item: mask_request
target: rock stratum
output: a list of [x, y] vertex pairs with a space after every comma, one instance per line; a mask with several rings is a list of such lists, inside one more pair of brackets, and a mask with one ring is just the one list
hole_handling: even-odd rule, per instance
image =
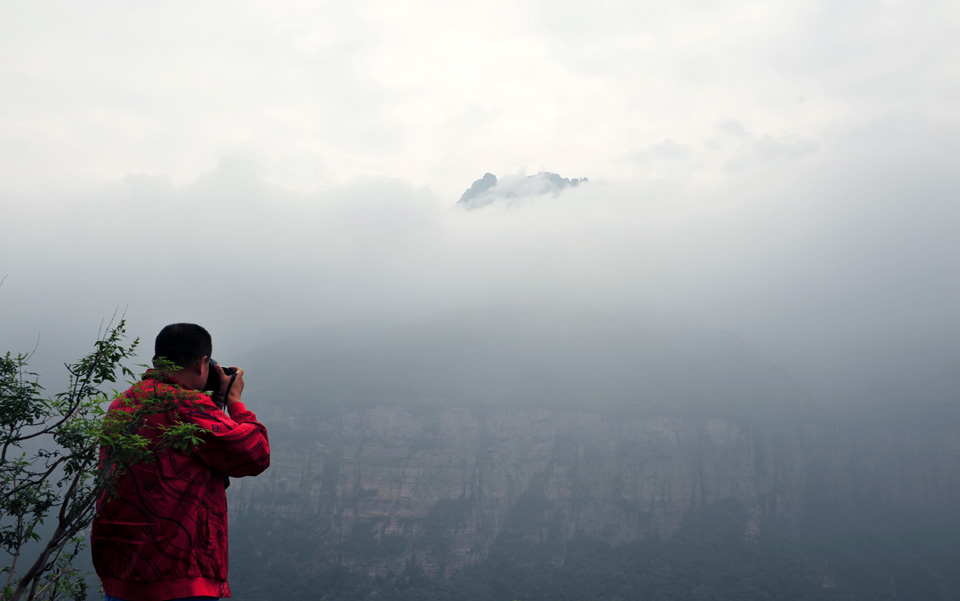
[[738, 529], [747, 540], [774, 531], [794, 536], [827, 531], [892, 529], [957, 523], [960, 500], [960, 433], [955, 427], [830, 424], [813, 420], [802, 423], [752, 423], [726, 418], [630, 415], [625, 413], [541, 407], [431, 407], [376, 405], [328, 412], [276, 411], [272, 417], [273, 465], [260, 478], [238, 480], [230, 491], [232, 520], [247, 523], [257, 520], [257, 535], [267, 562], [293, 563], [308, 571], [340, 567], [372, 575], [399, 573], [412, 565], [428, 574], [446, 576], [485, 557], [500, 536], [524, 540], [561, 562], [566, 541], [578, 533], [612, 542], [672, 537], [686, 518], [733, 502]]
[[346, 328], [309, 332], [239, 362], [255, 366], [245, 395], [269, 429], [273, 453], [271, 468], [259, 477], [238, 479], [229, 490], [234, 553], [256, 550], [255, 566], [281, 564], [299, 575], [340, 568], [368, 575], [400, 574], [409, 568], [444, 577], [510, 549], [522, 549], [511, 562], [562, 563], [570, 539], [584, 535], [613, 544], [641, 540], [669, 540], [708, 516], [722, 517], [724, 531], [747, 540], [889, 531], [960, 525], [960, 407], [953, 396], [926, 404], [905, 394], [897, 412], [884, 416], [879, 406], [838, 417], [817, 404], [787, 371], [729, 331], [642, 325], [598, 315], [518, 316], [495, 311], [391, 328]]

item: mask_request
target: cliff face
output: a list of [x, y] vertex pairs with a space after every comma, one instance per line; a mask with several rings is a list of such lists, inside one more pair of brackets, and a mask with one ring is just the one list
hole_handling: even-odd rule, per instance
[[747, 537], [757, 537], [770, 527], [796, 535], [835, 528], [881, 529], [907, 523], [957, 522], [960, 503], [960, 432], [948, 428], [840, 426], [814, 422], [790, 425], [754, 424], [721, 418], [657, 417], [566, 409], [488, 407], [479, 409], [379, 406], [320, 415], [277, 412], [270, 422], [274, 454], [271, 468], [260, 477], [237, 480], [229, 491], [232, 520], [263, 519], [263, 536], [281, 538], [291, 531], [310, 545], [289, 551], [301, 564], [317, 569], [338, 566], [373, 574], [399, 572], [412, 563], [432, 575], [447, 575], [485, 557], [500, 536], [537, 545], [555, 561], [562, 560], [564, 543], [577, 532], [616, 543], [650, 537], [671, 538], [689, 520], [713, 507], [733, 505], [735, 526]]

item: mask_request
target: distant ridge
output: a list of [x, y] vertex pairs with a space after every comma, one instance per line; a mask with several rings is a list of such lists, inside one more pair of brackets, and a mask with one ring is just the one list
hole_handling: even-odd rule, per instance
[[462, 205], [469, 210], [482, 207], [498, 200], [550, 194], [557, 195], [565, 189], [571, 187], [576, 187], [589, 180], [585, 178], [579, 178], [567, 179], [555, 173], [547, 172], [540, 172], [535, 175], [514, 179], [499, 181], [493, 173], [485, 173], [483, 177], [475, 181], [462, 195], [457, 204]]

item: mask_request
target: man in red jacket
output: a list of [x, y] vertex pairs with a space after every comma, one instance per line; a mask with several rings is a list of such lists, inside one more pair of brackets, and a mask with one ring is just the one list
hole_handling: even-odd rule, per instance
[[[209, 333], [199, 325], [182, 323], [165, 326], [156, 339], [154, 363], [162, 359], [177, 366], [176, 371], [152, 370], [110, 405], [108, 416], [118, 411], [134, 412], [147, 399], [164, 399], [163, 410], [149, 414], [139, 433], [153, 441], [155, 450], [149, 459], [117, 468], [115, 485], [100, 497], [91, 535], [94, 564], [102, 582], [107, 601], [160, 601], [230, 597], [227, 579], [227, 509], [225, 492], [227, 477], [256, 476], [269, 466], [269, 445], [266, 429], [240, 400], [244, 386], [243, 371], [237, 368], [235, 378], [225, 374], [222, 367], [211, 361], [212, 343]], [[179, 424], [195, 424], [199, 429], [201, 442], [184, 450], [158, 443], [164, 430]], [[204, 390], [212, 368], [219, 377], [226, 414]]]

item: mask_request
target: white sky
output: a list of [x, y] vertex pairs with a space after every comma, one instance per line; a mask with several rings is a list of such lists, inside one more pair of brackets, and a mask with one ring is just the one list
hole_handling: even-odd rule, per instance
[[[163, 175], [182, 185], [214, 167], [221, 156], [240, 154], [256, 163], [264, 180], [304, 193], [362, 175], [399, 177], [453, 199], [486, 170], [502, 174], [548, 170], [567, 175], [630, 181], [676, 173], [678, 160], [685, 179], [720, 178], [726, 161], [788, 160], [830, 150], [831, 139], [843, 132], [902, 118], [956, 131], [960, 86], [960, 6], [951, 1], [843, 1], [544, 2], [511, 0], [507, 2], [3, 2], [0, 9], [0, 156], [4, 170], [0, 189], [6, 199], [88, 190], [130, 174]], [[716, 140], [748, 131], [753, 145], [750, 154]]]
[[[566, 1], [452, 2], [0, 2], [0, 278], [0, 350], [31, 348], [40, 332], [84, 326], [87, 333], [117, 306], [126, 307], [139, 335], [150, 338], [163, 323], [185, 320], [203, 322], [232, 342], [254, 344], [260, 330], [322, 314], [360, 319], [421, 313], [473, 303], [530, 302], [616, 311], [669, 313], [739, 332], [787, 357], [822, 355], [825, 345], [848, 353], [913, 333], [917, 348], [960, 330], [960, 253], [960, 3], [952, 1]], [[545, 170], [592, 181], [555, 201], [461, 213], [448, 208], [487, 170], [503, 177]]]

